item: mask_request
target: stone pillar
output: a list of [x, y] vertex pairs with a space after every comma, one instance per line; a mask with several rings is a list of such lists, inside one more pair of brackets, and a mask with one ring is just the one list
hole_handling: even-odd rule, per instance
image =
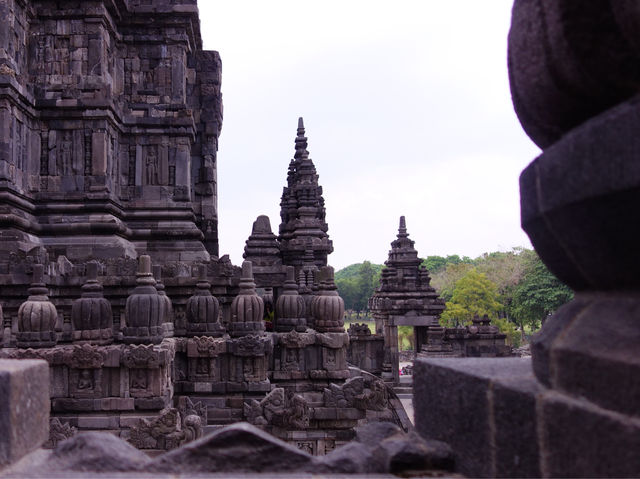
[[123, 341], [128, 344], [158, 344], [162, 341], [164, 334], [162, 325], [164, 316], [164, 302], [155, 287], [156, 283], [151, 272], [151, 258], [147, 255], [141, 255], [139, 259], [139, 268], [136, 281], [137, 286], [127, 299], [125, 311], [127, 325], [123, 329]]
[[47, 295], [48, 291], [43, 279], [43, 265], [36, 263], [33, 267], [33, 281], [29, 290], [29, 297], [27, 301], [20, 306], [18, 313], [18, 323], [17, 346], [23, 348], [39, 348], [56, 346], [57, 341], [57, 336], [55, 331], [55, 327], [57, 319], [57, 311], [55, 306], [49, 300]]
[[73, 303], [71, 315], [74, 342], [82, 343], [103, 344], [110, 344], [113, 340], [113, 321], [111, 305], [103, 296], [103, 286], [97, 281], [98, 271], [98, 262], [89, 262], [87, 265], [87, 280], [82, 289], [82, 297], [77, 300]]

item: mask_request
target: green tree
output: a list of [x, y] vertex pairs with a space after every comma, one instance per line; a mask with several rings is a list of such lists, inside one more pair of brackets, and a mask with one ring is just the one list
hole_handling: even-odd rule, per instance
[[492, 319], [497, 318], [497, 312], [501, 310], [502, 306], [498, 300], [498, 294], [496, 285], [487, 278], [485, 274], [478, 272], [475, 268], [471, 268], [463, 277], [456, 281], [451, 300], [446, 303], [447, 309], [442, 313], [441, 320], [444, 326], [452, 327], [457, 324], [469, 324], [475, 315], [482, 316], [487, 315]]
[[524, 272], [521, 280], [514, 289], [512, 303], [510, 309], [511, 314], [517, 324], [523, 329], [526, 323], [533, 331], [545, 322], [547, 317], [565, 303], [573, 299], [573, 292], [548, 270], [535, 251], [528, 250], [524, 253]]
[[450, 264], [444, 269], [432, 275], [432, 285], [438, 292], [443, 300], [450, 301], [454, 291], [456, 282], [468, 273], [473, 267], [473, 265], [466, 263], [457, 263], [453, 264]]
[[351, 265], [337, 272], [335, 276], [338, 292], [345, 302], [345, 309], [350, 310], [355, 310], [359, 318], [360, 312], [368, 310], [368, 302], [379, 282], [380, 273], [384, 265], [374, 264], [368, 261], [363, 262]]

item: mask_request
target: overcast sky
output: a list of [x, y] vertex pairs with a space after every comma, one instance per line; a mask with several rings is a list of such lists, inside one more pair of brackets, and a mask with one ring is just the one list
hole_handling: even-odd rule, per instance
[[400, 0], [396, 2], [369, 0], [199, 0], [204, 48], [220, 51], [223, 67], [222, 82], [224, 117], [218, 160], [220, 254], [229, 254], [234, 264], [241, 264], [244, 245], [256, 216], [267, 214], [276, 235], [280, 221], [279, 203], [294, 145], [298, 116], [304, 116], [310, 152], [323, 186], [330, 235], [335, 249], [328, 261], [338, 269], [367, 259], [378, 264], [385, 261], [401, 215], [405, 215], [409, 232], [421, 256], [457, 254], [474, 257], [486, 252], [531, 245], [520, 227], [518, 177], [522, 169], [540, 152], [521, 129], [511, 104], [506, 65], [506, 44], [512, 0]]

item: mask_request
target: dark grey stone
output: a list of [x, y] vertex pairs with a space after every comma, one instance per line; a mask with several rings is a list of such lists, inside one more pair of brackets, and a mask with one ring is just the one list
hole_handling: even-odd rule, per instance
[[636, 97], [588, 121], [566, 134], [525, 169], [521, 176], [521, 205], [522, 225], [545, 264], [561, 280], [576, 290], [626, 290], [640, 287], [640, 279], [636, 272], [640, 266], [635, 239], [640, 233], [640, 210], [629, 206], [640, 202], [640, 167], [636, 161], [640, 145], [640, 141], [636, 133], [640, 125], [640, 97]]
[[380, 448], [384, 450], [388, 456], [388, 472], [399, 475], [437, 470], [444, 471], [453, 471], [454, 467], [453, 451], [449, 445], [441, 441], [427, 440], [419, 436], [417, 432], [412, 431], [406, 435], [402, 434], [387, 438], [380, 444]]
[[382, 441], [391, 436], [402, 433], [402, 429], [394, 423], [386, 422], [372, 422], [356, 428], [356, 434], [355, 441], [359, 442], [367, 446], [372, 447], [378, 446]]
[[568, 131], [586, 120], [634, 95], [640, 84], [640, 58], [636, 33], [632, 29], [637, 24], [638, 10], [629, 2], [613, 2], [598, 0], [577, 4], [570, 0], [517, 0], [513, 6], [512, 24], [509, 36], [509, 73], [514, 106], [525, 131], [542, 148], [548, 147]]
[[0, 422], [0, 467], [16, 461], [26, 454], [38, 448], [48, 439], [49, 431], [49, 379], [47, 362], [38, 360], [0, 360]]
[[77, 435], [60, 443], [53, 451], [43, 469], [55, 471], [70, 471], [100, 473], [119, 472], [126, 472], [142, 470], [151, 460], [145, 453], [137, 449], [125, 441], [110, 433], [102, 432], [85, 432]]
[[418, 359], [414, 366], [414, 407], [417, 431], [425, 438], [443, 441], [450, 445], [454, 452], [456, 469], [463, 474], [475, 477], [509, 477], [513, 475], [524, 477], [536, 477], [539, 472], [537, 465], [537, 450], [531, 446], [531, 439], [536, 437], [536, 419], [535, 400], [519, 402], [512, 399], [533, 395], [539, 388], [534, 379], [529, 358], [465, 358], [461, 359]]
[[542, 465], [542, 474], [547, 477], [638, 477], [640, 473], [640, 421], [636, 418], [615, 414], [603, 409], [593, 406], [581, 399], [575, 399], [556, 393], [545, 397], [542, 402], [542, 417], [544, 428], [540, 441], [544, 446]]
[[374, 456], [374, 449], [364, 444], [357, 442], [351, 442], [335, 450], [323, 457], [319, 458], [319, 462], [316, 471], [334, 474], [348, 474], [383, 473], [385, 464]]
[[148, 470], [157, 472], [190, 473], [221, 472], [274, 472], [313, 471], [317, 463], [314, 457], [283, 442], [255, 427], [245, 423], [237, 423], [188, 444], [179, 449], [167, 453], [157, 458], [149, 465]]

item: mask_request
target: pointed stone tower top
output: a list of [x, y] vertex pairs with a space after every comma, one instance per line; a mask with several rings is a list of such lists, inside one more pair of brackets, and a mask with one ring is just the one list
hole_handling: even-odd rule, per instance
[[295, 147], [296, 151], [294, 157], [296, 160], [309, 158], [309, 153], [307, 150], [308, 145], [307, 138], [305, 135], [305, 131], [303, 119], [301, 116], [298, 121], [297, 136], [295, 142]]
[[405, 216], [401, 216], [400, 219], [398, 233], [398, 238], [403, 237], [408, 237], [406, 225]]

